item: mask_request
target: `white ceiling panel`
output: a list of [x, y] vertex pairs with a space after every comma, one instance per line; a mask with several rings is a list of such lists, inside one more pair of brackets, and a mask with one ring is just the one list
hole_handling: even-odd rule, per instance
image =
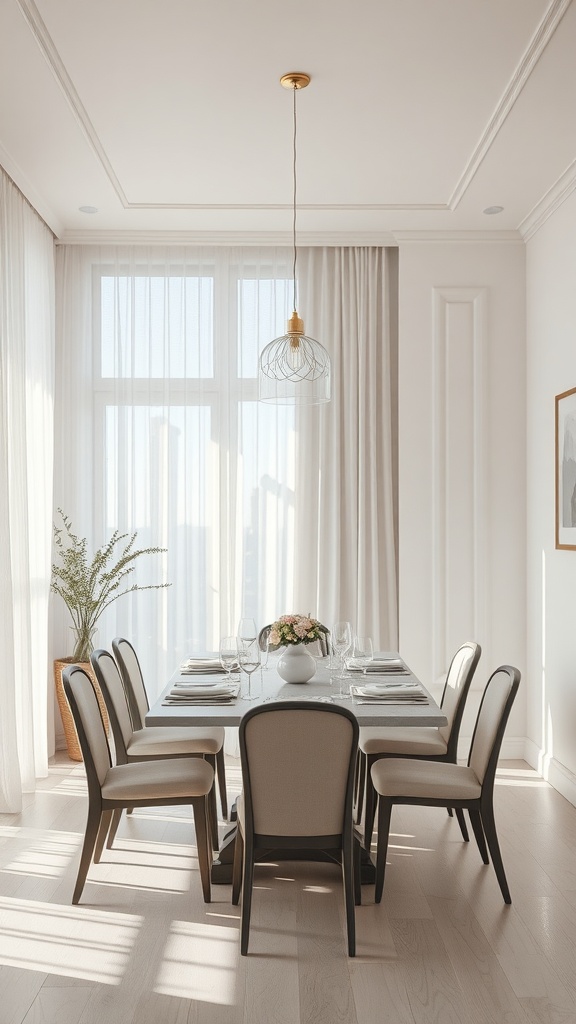
[[[558, 181], [576, 159], [574, 115], [576, 96], [576, 0], [339, 0], [296, 0], [288, 6], [275, 0], [12, 0], [0, 0], [0, 161], [61, 239], [154, 233], [284, 238], [290, 233], [292, 96], [279, 86], [280, 74], [299, 69], [312, 75], [311, 87], [298, 94], [298, 225], [302, 240], [375, 237], [406, 231], [517, 231]], [[484, 207], [497, 204], [505, 208], [499, 216], [486, 217]], [[93, 217], [78, 212], [81, 205], [98, 207]]]

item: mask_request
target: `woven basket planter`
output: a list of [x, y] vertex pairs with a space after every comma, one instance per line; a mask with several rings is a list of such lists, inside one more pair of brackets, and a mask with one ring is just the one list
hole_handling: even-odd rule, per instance
[[98, 701], [102, 718], [107, 734], [109, 733], [109, 719], [103, 696], [90, 663], [75, 663], [72, 658], [54, 661], [54, 678], [56, 695], [64, 730], [68, 754], [71, 759], [77, 761], [83, 761], [82, 754], [73, 717], [64, 689], [62, 675], [63, 670], [72, 664], [78, 664], [87, 674], [91, 679]]

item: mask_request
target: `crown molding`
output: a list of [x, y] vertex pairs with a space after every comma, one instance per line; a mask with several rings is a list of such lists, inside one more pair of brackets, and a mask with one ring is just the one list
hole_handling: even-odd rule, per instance
[[62, 225], [58, 217], [28, 180], [19, 166], [10, 156], [0, 142], [0, 167], [11, 180], [35, 212], [44, 222], [49, 229], [55, 236], [59, 235], [62, 229]]
[[448, 205], [450, 210], [455, 210], [465, 194], [501, 128], [508, 116], [560, 22], [571, 4], [572, 0], [552, 0], [516, 69], [450, 197]]
[[[161, 231], [131, 231], [81, 230], [83, 231], [64, 231], [55, 242], [59, 245], [174, 245], [217, 246], [271, 246], [292, 247], [292, 236], [291, 232]], [[396, 245], [394, 233], [383, 232], [300, 232], [298, 236], [298, 247], [313, 246], [374, 246], [379, 247]]]
[[454, 243], [469, 243], [473, 244], [484, 243], [492, 244], [496, 243], [515, 244], [523, 244], [523, 238], [517, 230], [465, 230], [459, 231], [455, 230], [415, 231], [393, 231], [393, 237], [398, 245], [421, 243], [447, 244]]
[[566, 200], [576, 188], [576, 159], [557, 180], [519, 225], [519, 231], [523, 239], [527, 241], [536, 234], [548, 219]]

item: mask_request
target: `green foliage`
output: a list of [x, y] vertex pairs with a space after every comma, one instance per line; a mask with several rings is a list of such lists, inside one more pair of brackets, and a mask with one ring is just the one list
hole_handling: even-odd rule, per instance
[[91, 562], [88, 557], [86, 539], [78, 537], [73, 531], [71, 521], [62, 510], [58, 509], [63, 526], [53, 525], [54, 543], [59, 561], [52, 565], [51, 590], [62, 598], [70, 612], [77, 641], [73, 659], [79, 661], [87, 661], [92, 649], [91, 640], [98, 620], [103, 611], [114, 601], [128, 593], [138, 590], [161, 589], [170, 585], [169, 583], [145, 586], [134, 583], [127, 585], [136, 559], [143, 555], [161, 553], [167, 549], [155, 547], [135, 549], [137, 533], [130, 534], [114, 531], [109, 541], [95, 552]]

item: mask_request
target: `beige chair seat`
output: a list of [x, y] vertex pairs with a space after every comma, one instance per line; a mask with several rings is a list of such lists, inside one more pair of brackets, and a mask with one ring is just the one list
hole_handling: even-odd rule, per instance
[[224, 740], [224, 731], [222, 727], [204, 728], [200, 731], [189, 727], [163, 727], [159, 726], [145, 728], [134, 732], [126, 745], [128, 757], [152, 756], [156, 755], [167, 758], [173, 756], [208, 754], [217, 754], [222, 747]]
[[390, 797], [423, 798], [433, 799], [439, 797], [448, 801], [479, 799], [481, 792], [481, 784], [473, 770], [469, 767], [448, 762], [420, 761], [414, 759], [389, 758], [376, 761], [371, 770], [373, 784], [379, 795]]
[[213, 770], [207, 762], [197, 758], [182, 758], [139, 762], [134, 764], [118, 765], [110, 769], [102, 785], [102, 795], [104, 799], [130, 801], [161, 798], [169, 799], [189, 796], [206, 796], [210, 791], [214, 777]]
[[361, 728], [360, 733], [360, 750], [366, 754], [403, 754], [416, 757], [421, 756], [445, 755], [447, 751], [447, 743], [438, 728], [414, 727], [383, 727], [381, 728]]

